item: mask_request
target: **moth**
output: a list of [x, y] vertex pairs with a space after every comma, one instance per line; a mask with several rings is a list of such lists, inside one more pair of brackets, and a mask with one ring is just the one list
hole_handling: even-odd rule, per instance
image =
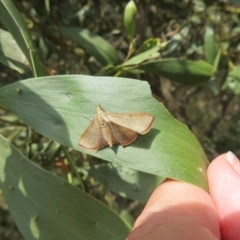
[[87, 150], [97, 151], [107, 145], [112, 147], [114, 143], [119, 143], [123, 146], [128, 145], [135, 141], [137, 137], [137, 133], [141, 134], [145, 134], [149, 132], [153, 124], [155, 118], [150, 114], [144, 112], [122, 113], [106, 113], [99, 104], [97, 107], [97, 113], [87, 128], [82, 134], [79, 141], [78, 145], [83, 148]]

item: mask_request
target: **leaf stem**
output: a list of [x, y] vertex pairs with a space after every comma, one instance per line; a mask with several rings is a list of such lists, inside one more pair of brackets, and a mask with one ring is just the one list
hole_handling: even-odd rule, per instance
[[72, 169], [75, 173], [78, 179], [82, 190], [85, 191], [85, 188], [83, 183], [82, 180], [81, 176], [79, 174], [76, 166], [75, 163], [69, 153], [66, 147], [62, 145], [62, 149]]

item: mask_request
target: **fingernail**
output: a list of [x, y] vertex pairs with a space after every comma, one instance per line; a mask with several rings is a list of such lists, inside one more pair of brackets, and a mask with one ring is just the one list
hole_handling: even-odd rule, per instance
[[239, 175], [240, 173], [240, 162], [238, 158], [230, 151], [228, 151], [226, 155], [226, 158], [227, 160], [235, 170], [236, 171], [237, 171]]

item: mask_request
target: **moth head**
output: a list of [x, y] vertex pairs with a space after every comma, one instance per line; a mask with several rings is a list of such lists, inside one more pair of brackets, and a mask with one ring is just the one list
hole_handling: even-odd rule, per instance
[[97, 112], [99, 112], [104, 111], [100, 104], [98, 104], [97, 107]]

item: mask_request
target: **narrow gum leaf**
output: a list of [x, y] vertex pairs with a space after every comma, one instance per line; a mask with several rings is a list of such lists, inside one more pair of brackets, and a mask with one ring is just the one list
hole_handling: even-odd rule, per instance
[[[23, 80], [0, 89], [0, 104], [8, 108], [28, 125], [43, 135], [66, 146], [82, 151], [106, 160], [126, 167], [164, 177], [176, 179], [194, 184], [206, 190], [207, 190], [207, 179], [206, 170], [208, 163], [206, 156], [201, 146], [192, 132], [183, 124], [172, 117], [165, 107], [151, 96], [150, 88], [147, 82], [139, 81], [132, 79], [112, 77], [98, 77], [75, 75], [67, 75], [65, 76], [52, 76], [34, 79]], [[106, 147], [96, 152], [91, 152], [81, 149], [78, 145], [79, 138], [89, 124], [91, 119], [94, 117], [97, 104], [101, 104], [110, 112], [145, 112], [155, 116], [155, 121], [152, 128], [147, 134], [138, 136], [137, 140], [128, 146], [123, 147], [116, 143], [112, 148]], [[129, 90], [134, 88], [134, 94]], [[20, 88], [20, 92], [15, 91]]]

